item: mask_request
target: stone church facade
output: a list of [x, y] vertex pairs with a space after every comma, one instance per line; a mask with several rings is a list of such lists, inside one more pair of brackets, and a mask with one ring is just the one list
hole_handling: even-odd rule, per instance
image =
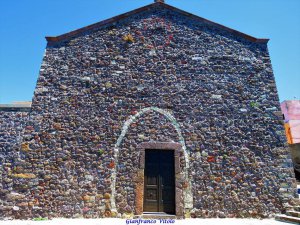
[[157, 2], [124, 14], [57, 37], [47, 37], [48, 42], [33, 99], [31, 110], [26, 121], [18, 149], [11, 147], [14, 157], [2, 159], [1, 197], [3, 218], [66, 217], [82, 217], [90, 218], [140, 215], [146, 212], [166, 212], [180, 217], [268, 217], [281, 212], [295, 193], [291, 162], [282, 125], [279, 101], [267, 45], [268, 39], [258, 39], [180, 10], [162, 2]]

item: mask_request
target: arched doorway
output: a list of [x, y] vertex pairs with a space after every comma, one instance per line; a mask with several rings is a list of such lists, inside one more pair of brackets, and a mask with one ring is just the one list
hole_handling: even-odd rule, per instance
[[[179, 142], [177, 143], [172, 142], [168, 143], [160, 142], [156, 143], [156, 142], [143, 143], [138, 147], [137, 151], [139, 151], [140, 164], [138, 169], [136, 185], [136, 208], [135, 210], [136, 214], [143, 214], [144, 188], [144, 176], [145, 154], [144, 154], [146, 149], [154, 149], [159, 150], [168, 149], [174, 151], [174, 165], [180, 169], [179, 164], [175, 161], [177, 156], [181, 153], [183, 158], [185, 162], [184, 166], [182, 166], [180, 174], [176, 174], [176, 169], [175, 172], [175, 176], [180, 177], [179, 181], [186, 184], [177, 186], [186, 186], [180, 190], [174, 187], [176, 194], [176, 206], [178, 202], [178, 210], [176, 207], [176, 214], [178, 217], [182, 217], [185, 209], [189, 209], [193, 208], [193, 197], [191, 187], [191, 182], [188, 178], [189, 160], [189, 154], [187, 149], [185, 143], [180, 127], [175, 118], [169, 111], [165, 110], [155, 107], [149, 107], [141, 110], [134, 115], [130, 116], [128, 120], [126, 120], [123, 126], [120, 134], [115, 145], [114, 152], [114, 157], [115, 165], [118, 165], [119, 152], [120, 146], [131, 124], [137, 121], [139, 117], [148, 112], [154, 112], [158, 113], [162, 115], [170, 121], [172, 125], [175, 129], [177, 133]], [[117, 166], [112, 169], [112, 180], [111, 187], [112, 193], [110, 198], [112, 211], [118, 212], [117, 211], [115, 199]]]

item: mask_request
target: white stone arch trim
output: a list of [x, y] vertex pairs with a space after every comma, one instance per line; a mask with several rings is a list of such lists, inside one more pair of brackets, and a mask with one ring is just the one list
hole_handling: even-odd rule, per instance
[[[143, 109], [142, 109], [134, 115], [130, 116], [128, 120], [126, 120], [122, 128], [121, 134], [120, 134], [114, 147], [114, 156], [115, 166], [112, 170], [112, 174], [111, 191], [112, 191], [111, 196], [111, 207], [112, 211], [117, 211], [116, 206], [115, 197], [116, 177], [118, 161], [119, 153], [119, 148], [131, 124], [133, 123], [140, 117], [147, 112], [152, 111], [157, 112], [161, 114], [167, 118], [171, 123], [175, 129], [177, 133], [179, 140], [179, 142], [182, 146], [182, 150], [184, 154], [185, 162], [184, 174], [186, 179], [188, 179], [189, 157], [189, 153], [186, 147], [184, 139], [181, 131], [180, 126], [173, 115], [169, 112], [165, 110], [161, 109], [157, 107], [148, 107]], [[190, 192], [186, 194], [188, 195], [186, 196], [192, 196], [191, 189], [190, 187], [186, 192]]]

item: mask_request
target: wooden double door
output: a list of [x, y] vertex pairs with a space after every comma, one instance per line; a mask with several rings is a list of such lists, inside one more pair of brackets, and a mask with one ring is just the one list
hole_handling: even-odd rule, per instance
[[164, 212], [170, 214], [175, 214], [175, 179], [174, 156], [174, 150], [146, 150], [145, 155], [144, 194], [144, 212]]

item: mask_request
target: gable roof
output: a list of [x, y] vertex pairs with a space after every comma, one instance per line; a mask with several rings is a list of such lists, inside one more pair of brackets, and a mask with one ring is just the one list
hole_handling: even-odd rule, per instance
[[245, 39], [255, 43], [266, 43], [270, 40], [268, 39], [262, 38], [262, 39], [254, 37], [238, 31], [219, 24], [206, 19], [187, 12], [162, 2], [156, 2], [145, 6], [128, 12], [99, 22], [67, 33], [57, 36], [46, 36], [46, 40], [50, 43], [54, 43], [62, 41], [79, 35], [85, 32], [93, 30], [100, 27], [109, 25], [119, 21], [127, 18], [138, 13], [145, 12], [151, 10], [152, 8], [157, 6], [165, 8], [179, 13], [183, 15], [199, 21], [200, 22], [204, 22], [204, 23], [212, 25], [222, 30], [228, 31], [228, 32], [240, 37], [245, 38]]

